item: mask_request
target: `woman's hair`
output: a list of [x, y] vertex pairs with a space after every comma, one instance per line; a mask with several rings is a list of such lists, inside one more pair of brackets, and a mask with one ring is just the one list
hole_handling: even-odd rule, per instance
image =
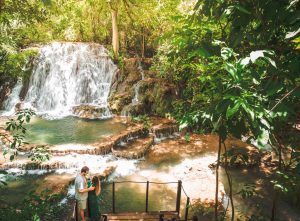
[[95, 175], [92, 179], [92, 183], [95, 188], [95, 191], [96, 195], [99, 195], [100, 191], [100, 182], [98, 177], [96, 176]]

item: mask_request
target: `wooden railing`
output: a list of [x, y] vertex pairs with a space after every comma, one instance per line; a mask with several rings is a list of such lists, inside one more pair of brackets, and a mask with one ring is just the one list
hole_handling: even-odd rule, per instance
[[[190, 204], [190, 199], [187, 195], [182, 186], [182, 182], [180, 179], [178, 182], [152, 182], [148, 181], [144, 182], [132, 181], [120, 181], [108, 183], [105, 184], [112, 185], [112, 190], [111, 188], [112, 194], [111, 209], [110, 213], [114, 213], [113, 214], [117, 212], [116, 205], [116, 185], [131, 183], [142, 184], [146, 184], [145, 193], [145, 209], [143, 212], [149, 213], [149, 194], [150, 184], [161, 184], [159, 185], [175, 184], [177, 183], [177, 190], [175, 206], [175, 211], [164, 211], [167, 212], [173, 212], [177, 214], [178, 214], [178, 218], [180, 216], [181, 194], [183, 189], [183, 193], [186, 195], [187, 199], [185, 209], [184, 219], [182, 220], [181, 221], [187, 221], [188, 219], [188, 215]], [[78, 213], [76, 212], [76, 221], [78, 220]], [[163, 215], [161, 215], [159, 220], [163, 220]], [[181, 219], [177, 219], [177, 221], [180, 221], [180, 220]], [[77, 210], [77, 204], [76, 206], [76, 210]], [[154, 212], [156, 211], [152, 211], [150, 212]], [[162, 211], [158, 211], [156, 212], [160, 212]]]

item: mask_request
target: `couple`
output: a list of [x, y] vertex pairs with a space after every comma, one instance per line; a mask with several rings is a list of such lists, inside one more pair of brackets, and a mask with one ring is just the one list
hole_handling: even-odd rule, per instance
[[87, 181], [87, 176], [89, 172], [89, 168], [85, 165], [81, 170], [80, 174], [78, 174], [75, 180], [75, 196], [77, 204], [77, 211], [79, 211], [80, 220], [85, 221], [84, 211], [87, 207], [87, 202], [89, 209], [90, 221], [99, 221], [101, 216], [99, 208], [99, 205], [97, 197], [100, 193], [101, 189], [99, 178], [96, 176], [93, 177], [91, 182], [89, 179]]

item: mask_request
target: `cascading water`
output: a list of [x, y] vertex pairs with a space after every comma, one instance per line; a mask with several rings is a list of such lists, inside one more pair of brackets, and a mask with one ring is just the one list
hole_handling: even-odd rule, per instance
[[55, 42], [42, 48], [30, 80], [29, 88], [25, 98], [24, 103], [28, 103], [39, 113], [43, 113], [53, 117], [60, 117], [72, 114], [70, 111], [73, 106], [84, 104], [89, 104], [106, 109], [100, 118], [106, 118], [112, 116], [107, 106], [107, 100], [113, 76], [117, 70], [117, 68], [109, 57], [106, 49], [102, 46], [97, 44], [75, 43], [61, 43]]
[[137, 105], [139, 101], [138, 98], [139, 94], [139, 90], [140, 86], [142, 80], [144, 80], [144, 73], [141, 62], [142, 61], [138, 60], [138, 69], [141, 75], [141, 80], [137, 82], [134, 86], [134, 96], [132, 100], [132, 105]]
[[124, 117], [130, 117], [130, 111], [131, 107], [139, 104], [139, 100], [138, 99], [139, 95], [139, 91], [141, 84], [144, 79], [144, 71], [142, 66], [141, 61], [142, 60], [138, 59], [138, 68], [137, 68], [139, 71], [141, 76], [141, 80], [140, 80], [135, 84], [133, 85], [134, 91], [134, 96], [133, 96], [131, 104], [130, 103], [127, 107], [126, 105], [121, 112], [121, 116]]
[[19, 102], [20, 102], [19, 94], [20, 94], [22, 87], [22, 81], [23, 80], [19, 79], [13, 89], [10, 95], [6, 101], [4, 102], [4, 106], [6, 110], [2, 115], [7, 116], [12, 115], [14, 113], [15, 109], [15, 105]]

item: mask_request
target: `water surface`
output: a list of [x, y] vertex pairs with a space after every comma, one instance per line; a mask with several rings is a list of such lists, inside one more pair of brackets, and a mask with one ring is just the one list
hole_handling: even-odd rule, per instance
[[125, 125], [112, 119], [102, 120], [89, 120], [72, 117], [68, 117], [60, 119], [48, 120], [36, 117], [32, 119], [29, 125], [26, 126], [27, 129], [26, 142], [38, 144], [52, 144], [50, 145], [73, 143], [81, 144], [85, 144], [92, 143], [103, 138], [120, 132], [126, 128]]

